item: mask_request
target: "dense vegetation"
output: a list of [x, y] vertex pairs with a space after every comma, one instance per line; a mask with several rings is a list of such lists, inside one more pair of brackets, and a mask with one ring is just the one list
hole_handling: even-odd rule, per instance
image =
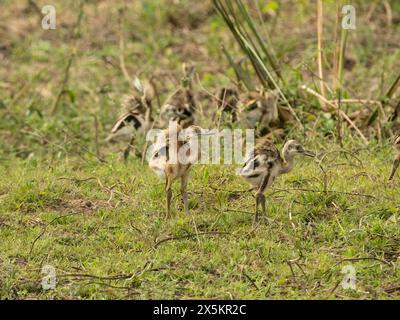
[[[243, 59], [243, 69], [255, 86], [261, 85], [254, 69], [211, 1], [167, 0], [127, 1], [53, 1], [57, 11], [57, 30], [42, 30], [40, 9], [44, 1], [2, 0], [0, 4], [0, 262], [0, 299], [189, 298], [256, 298], [260, 299], [335, 298], [392, 299], [400, 297], [399, 176], [391, 184], [387, 181], [393, 157], [391, 144], [398, 129], [398, 119], [394, 116], [398, 100], [400, 5], [397, 1], [350, 1], [357, 9], [357, 28], [343, 35], [337, 27], [337, 1], [324, 1], [322, 49], [322, 61], [318, 61], [317, 6], [310, 1], [281, 1], [259, 0], [258, 8], [248, 5], [263, 40], [267, 38], [280, 66], [283, 80], [278, 82], [304, 128], [291, 118], [270, 135], [279, 147], [286, 138], [295, 138], [318, 153], [315, 160], [299, 159], [293, 172], [280, 178], [267, 193], [268, 216], [257, 225], [253, 224], [254, 198], [249, 186], [235, 174], [236, 165], [195, 165], [189, 185], [191, 216], [185, 216], [180, 205], [178, 185], [174, 187], [174, 213], [172, 218], [165, 220], [164, 185], [140, 159], [140, 149], [124, 162], [119, 159], [122, 146], [104, 142], [118, 113], [120, 98], [131, 91], [126, 75], [153, 80], [157, 88], [156, 109], [180, 83], [182, 62], [194, 63], [196, 73], [194, 88], [199, 105], [198, 125], [211, 128], [215, 126], [216, 101], [213, 97], [221, 86], [232, 86], [238, 79], [220, 44], [235, 61]], [[351, 119], [353, 126], [314, 94], [306, 91], [302, 86], [322, 94], [318, 64], [323, 68], [326, 100], [344, 99], [340, 109]], [[54, 290], [42, 290], [43, 265], [54, 265], [58, 282]], [[349, 265], [356, 269], [356, 288], [344, 290], [342, 268]], [[338, 80], [337, 51], [344, 36], [343, 71]]]

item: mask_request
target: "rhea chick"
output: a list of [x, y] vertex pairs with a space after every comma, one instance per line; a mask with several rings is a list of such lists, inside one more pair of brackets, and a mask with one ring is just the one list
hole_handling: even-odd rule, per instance
[[135, 130], [138, 131], [144, 131], [148, 130], [152, 122], [151, 113], [151, 101], [145, 97], [139, 97], [132, 95], [124, 95], [121, 101], [121, 106], [124, 111], [121, 115], [116, 121], [112, 127], [111, 132], [107, 139], [108, 142], [113, 142], [119, 140], [124, 141], [129, 140]]
[[271, 124], [277, 120], [279, 116], [278, 111], [278, 104], [279, 94], [277, 90], [267, 91], [261, 90], [243, 93], [240, 97], [238, 104], [240, 122], [248, 128], [257, 128], [261, 129], [265, 127], [269, 127]]
[[127, 143], [127, 147], [125, 148], [123, 154], [125, 160], [128, 157], [130, 150], [134, 143], [136, 134], [139, 133], [144, 133], [151, 128], [153, 122], [152, 113], [152, 94], [149, 86], [143, 87], [138, 78], [134, 81], [135, 89], [132, 95], [123, 95], [121, 102], [121, 109], [122, 111], [120, 116], [113, 125], [110, 134], [105, 140], [110, 143], [121, 142]]
[[276, 147], [269, 140], [263, 139], [250, 153], [239, 173], [242, 177], [254, 186], [257, 190], [255, 196], [256, 200], [255, 221], [257, 221], [259, 217], [259, 207], [261, 206], [263, 215], [265, 215], [266, 209], [264, 192], [275, 180], [280, 175], [290, 172], [294, 166], [294, 158], [298, 155], [313, 157], [315, 157], [315, 153], [305, 149], [301, 144], [294, 140], [289, 140], [284, 144], [281, 155]]
[[[202, 135], [207, 135], [208, 133], [199, 127], [193, 126], [184, 129], [175, 122], [159, 136], [156, 142], [152, 147], [149, 163], [150, 168], [161, 178], [165, 179], [166, 205], [166, 214], [169, 218], [171, 210], [172, 188], [172, 183], [176, 180], [180, 179], [181, 187], [181, 192], [185, 213], [189, 213], [187, 187], [189, 178], [189, 174], [193, 164], [199, 159], [199, 141], [195, 139]], [[193, 141], [197, 141], [196, 145]]]
[[129, 141], [134, 131], [146, 131], [150, 128], [153, 121], [152, 114], [152, 98], [153, 94], [149, 84], [145, 83], [144, 87], [137, 77], [134, 82], [134, 90], [132, 95], [123, 95], [121, 102], [121, 114], [112, 127], [109, 137], [107, 139], [108, 142], [123, 141]]
[[395, 141], [394, 145], [393, 146], [395, 150], [396, 153], [391, 172], [389, 177], [389, 181], [391, 181], [393, 178], [399, 166], [400, 162], [400, 137], [398, 137]]

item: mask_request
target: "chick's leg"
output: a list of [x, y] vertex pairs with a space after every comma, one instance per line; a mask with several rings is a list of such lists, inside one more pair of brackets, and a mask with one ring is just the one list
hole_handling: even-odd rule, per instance
[[189, 174], [185, 174], [185, 175], [181, 177], [181, 190], [182, 198], [184, 206], [184, 210], [185, 214], [189, 214], [188, 197], [187, 186], [188, 184]]
[[398, 167], [399, 167], [400, 162], [400, 158], [398, 157], [396, 157], [393, 163], [392, 170], [388, 180], [392, 180], [396, 172]]
[[262, 214], [265, 215], [266, 213], [266, 199], [264, 194], [265, 190], [269, 184], [270, 182], [270, 174], [269, 172], [263, 177], [255, 196], [256, 198], [256, 208], [255, 221], [258, 221], [259, 217], [259, 208], [261, 205]]
[[165, 187], [166, 195], [166, 217], [168, 218], [170, 217], [171, 209], [172, 190], [171, 188], [172, 186], [172, 178], [171, 180], [168, 176], [166, 182], [166, 189]]
[[265, 202], [266, 200], [264, 194], [260, 193], [257, 192], [256, 197], [256, 208], [255, 217], [255, 221], [256, 223], [259, 219], [259, 207], [261, 206], [263, 216], [264, 214], [265, 216]]

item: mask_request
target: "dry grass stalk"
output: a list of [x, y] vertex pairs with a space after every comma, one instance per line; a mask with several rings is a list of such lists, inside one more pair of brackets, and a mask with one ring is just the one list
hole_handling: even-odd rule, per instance
[[78, 15], [77, 20], [73, 29], [72, 37], [75, 41], [72, 51], [68, 59], [66, 66], [64, 70], [64, 74], [61, 86], [56, 98], [53, 103], [51, 110], [51, 114], [53, 115], [57, 112], [59, 103], [61, 99], [64, 94], [69, 81], [70, 73], [71, 68], [77, 52], [77, 48], [76, 39], [79, 37], [81, 29], [81, 25], [84, 13], [84, 6], [87, 0], [81, 0], [79, 7]]
[[[323, 57], [322, 58], [323, 52], [322, 46], [323, 26], [323, 7], [322, 0], [318, 0], [317, 5], [317, 27], [318, 49], [318, 71], [321, 95], [325, 98], [326, 96], [324, 83], [323, 66], [323, 61], [322, 63]], [[322, 108], [324, 109], [325, 107], [325, 103], [320, 98], [320, 103]]]

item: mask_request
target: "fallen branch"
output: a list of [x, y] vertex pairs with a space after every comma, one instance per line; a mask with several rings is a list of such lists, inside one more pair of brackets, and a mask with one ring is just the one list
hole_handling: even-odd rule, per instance
[[393, 293], [397, 291], [400, 291], [400, 285], [396, 285], [398, 286], [393, 286], [385, 288], [384, 289], [385, 292], [389, 294]]
[[136, 275], [132, 273], [130, 274], [121, 274], [113, 276], [107, 276], [101, 277], [103, 276], [98, 276], [87, 274], [80, 274], [76, 273], [78, 274], [70, 274], [58, 275], [58, 278], [85, 278], [103, 280], [120, 280], [129, 279], [135, 276]]
[[95, 177], [84, 178], [86, 179], [81, 179], [65, 177], [60, 177], [56, 179], [59, 180], [69, 180], [77, 183], [84, 182], [92, 180], [95, 180], [99, 179]]
[[296, 275], [292, 266], [292, 263], [288, 261], [285, 262], [288, 264], [288, 265], [291, 271], [294, 282], [297, 284], [297, 280]]
[[55, 222], [56, 220], [70, 216], [76, 215], [78, 213], [71, 213], [73, 214], [68, 214], [57, 217], [53, 219], [43, 227], [42, 231], [40, 233], [34, 240], [31, 245], [30, 250], [28, 255], [30, 256], [32, 252], [37, 241], [43, 236], [46, 231], [47, 227]]
[[[346, 103], [353, 104], [373, 104], [380, 105], [381, 103], [381, 101], [375, 100], [354, 99], [342, 99], [341, 98], [340, 103], [348, 104]], [[330, 104], [335, 104], [339, 103], [339, 100], [328, 100]]]
[[256, 283], [255, 282], [244, 270], [243, 268], [242, 273], [249, 281], [256, 290], [258, 291], [260, 290]]
[[325, 270], [324, 274], [328, 272], [339, 265], [344, 262], [356, 262], [360, 261], [371, 260], [375, 261], [391, 266], [391, 265], [388, 261], [384, 260], [374, 257], [361, 257], [359, 258], [345, 258], [341, 260], [332, 266], [326, 271]]
[[227, 190], [222, 188], [218, 188], [211, 186], [208, 187], [214, 191], [221, 191], [229, 193], [248, 193], [254, 191], [255, 189], [254, 187], [249, 189], [243, 190]]
[[242, 213], [252, 215], [256, 214], [253, 212], [245, 211], [241, 210], [227, 209], [225, 209], [224, 212], [229, 212]]
[[161, 244], [168, 241], [179, 240], [197, 237], [201, 235], [231, 235], [230, 233], [226, 232], [213, 231], [211, 232], [202, 232], [195, 234], [190, 234], [182, 236], [174, 237], [169, 237], [159, 240], [154, 244], [153, 248], [155, 249]]
[[112, 204], [111, 203], [114, 193], [117, 193], [123, 196], [127, 199], [130, 199], [130, 197], [122, 192], [114, 190], [116, 186], [121, 184], [123, 183], [119, 182], [115, 183], [110, 186], [106, 186], [102, 183], [100, 179], [96, 177], [90, 177], [83, 179], [72, 178], [66, 177], [61, 177], [56, 180], [67, 180], [72, 181], [76, 183], [86, 182], [92, 180], [96, 180], [99, 186], [103, 189], [110, 193], [109, 199], [107, 200], [107, 204], [112, 208], [114, 208]]
[[[355, 159], [359, 162], [359, 166], [364, 167], [364, 165], [362, 161], [355, 155], [356, 152], [347, 151], [347, 150], [342, 149], [340, 150], [335, 150], [324, 153], [320, 159], [318, 159], [318, 164], [321, 165], [322, 163], [328, 155], [335, 153], [344, 153], [345, 155], [349, 155]], [[351, 163], [351, 165], [358, 167], [357, 166], [357, 165]], [[346, 158], [347, 160], [347, 157]]]
[[84, 286], [95, 285], [99, 285], [114, 289], [125, 290], [127, 290], [128, 295], [139, 295], [139, 293], [134, 291], [132, 294], [131, 291], [133, 291], [134, 287], [124, 286], [117, 286], [111, 285], [107, 283], [101, 282], [96, 282], [92, 281], [92, 282], [85, 283]]
[[[301, 188], [290, 188], [282, 189], [272, 188], [272, 190], [275, 190], [279, 192], [294, 191], [312, 192], [317, 193], [325, 193], [342, 194], [347, 195], [364, 197], [369, 198], [376, 199], [376, 197], [372, 195], [359, 193], [345, 192], [338, 191], [332, 190], [317, 190]], [[392, 200], [393, 199], [387, 198], [388, 199]]]

